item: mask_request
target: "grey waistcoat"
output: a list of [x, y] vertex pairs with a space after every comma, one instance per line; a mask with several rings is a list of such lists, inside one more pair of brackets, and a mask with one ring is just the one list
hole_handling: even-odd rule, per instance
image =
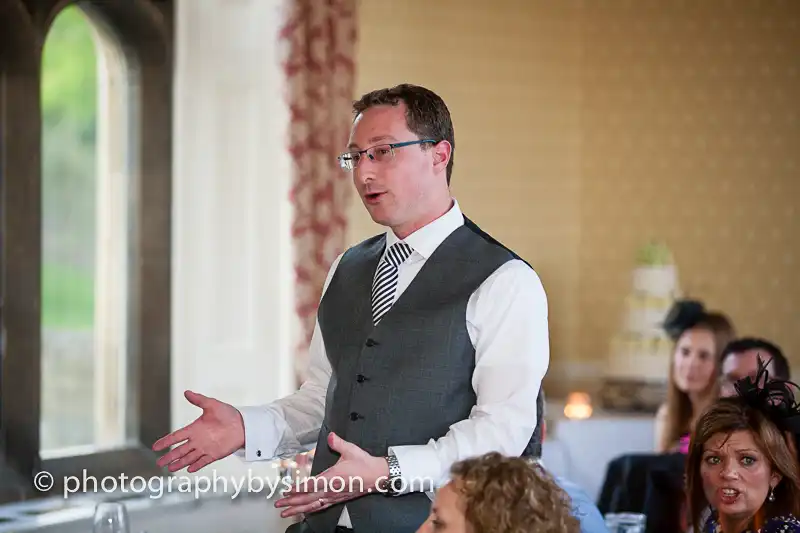
[[[318, 318], [332, 372], [327, 394], [324, 419], [317, 444], [312, 470], [314, 475], [334, 465], [339, 457], [327, 447], [327, 435], [332, 431], [375, 456], [385, 456], [389, 446], [424, 444], [445, 435], [452, 424], [468, 418], [476, 400], [471, 381], [475, 364], [475, 352], [466, 327], [466, 308], [472, 294], [484, 280], [506, 262], [519, 257], [485, 234], [467, 218], [431, 255], [415, 278], [376, 327], [372, 324], [371, 289], [376, 269], [385, 247], [385, 234], [370, 238], [345, 252], [320, 303]], [[423, 491], [397, 497], [370, 494], [346, 503], [355, 533], [413, 533], [427, 519], [432, 503]], [[307, 515], [308, 524], [316, 533], [333, 533], [345, 504]], [[523, 455], [537, 457], [541, 454], [542, 393], [537, 398], [539, 420]]]

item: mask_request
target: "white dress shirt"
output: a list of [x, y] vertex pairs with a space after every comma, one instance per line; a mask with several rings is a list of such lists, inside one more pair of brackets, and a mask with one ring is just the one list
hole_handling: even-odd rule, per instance
[[[537, 398], [542, 380], [549, 366], [548, 312], [546, 295], [539, 277], [534, 270], [516, 258], [505, 263], [483, 282], [470, 298], [466, 311], [467, 330], [475, 350], [475, 367], [472, 383], [478, 400], [468, 418], [452, 425], [445, 436], [415, 445], [391, 446], [388, 451], [397, 457], [407, 487], [419, 490], [420, 480], [435, 480], [438, 488], [449, 480], [449, 469], [454, 462], [493, 451], [518, 457], [527, 445], [537, 422]], [[248, 461], [290, 457], [313, 448], [316, 444], [323, 418], [327, 388], [332, 373], [318, 322], [310, 342], [308, 379], [295, 393], [266, 405], [241, 408], [245, 431], [245, 449], [237, 453]], [[458, 202], [447, 213], [404, 239], [414, 250], [399, 268], [396, 298], [405, 290], [437, 247], [465, 221]], [[323, 295], [341, 258], [341, 254], [331, 266], [324, 285]], [[400, 239], [391, 231], [387, 230], [386, 250]], [[339, 524], [351, 528], [346, 507]]]

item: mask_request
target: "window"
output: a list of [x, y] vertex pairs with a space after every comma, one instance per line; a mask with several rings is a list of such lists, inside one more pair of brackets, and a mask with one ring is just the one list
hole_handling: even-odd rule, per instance
[[127, 230], [127, 192], [129, 177], [124, 166], [125, 144], [117, 142], [129, 129], [116, 109], [130, 104], [120, 93], [120, 85], [110, 82], [122, 78], [126, 67], [116, 60], [116, 45], [95, 29], [90, 19], [77, 6], [68, 6], [57, 15], [47, 33], [41, 62], [42, 152], [41, 370], [40, 450], [44, 456], [68, 455], [73, 448], [95, 450], [125, 444], [126, 350], [127, 271], [130, 234]]
[[150, 445], [170, 429], [170, 323], [171, 95], [172, 1], [134, 0], [129, 2], [0, 0], [4, 20], [0, 22], [0, 184], [3, 194], [0, 267], [3, 275], [2, 320], [4, 343], [0, 389], [0, 471], [14, 470], [16, 487], [4, 489], [0, 480], [0, 500], [41, 495], [32, 485], [33, 471], [48, 470], [57, 482], [67, 475], [81, 475], [84, 469], [94, 476], [159, 474]]

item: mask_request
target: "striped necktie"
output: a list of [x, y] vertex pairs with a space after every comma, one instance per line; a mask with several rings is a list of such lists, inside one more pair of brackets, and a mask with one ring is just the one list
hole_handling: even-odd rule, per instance
[[404, 262], [412, 252], [412, 248], [406, 243], [399, 241], [389, 248], [379, 266], [377, 270], [373, 284], [372, 293], [372, 308], [374, 325], [377, 325], [385, 313], [390, 309], [393, 304], [398, 280], [398, 266]]

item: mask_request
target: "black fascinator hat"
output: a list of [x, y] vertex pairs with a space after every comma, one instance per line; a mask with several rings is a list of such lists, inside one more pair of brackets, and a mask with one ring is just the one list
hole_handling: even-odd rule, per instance
[[705, 307], [702, 302], [696, 300], [686, 299], [676, 301], [668, 313], [664, 321], [663, 326], [664, 330], [671, 339], [675, 341], [687, 330], [698, 324], [706, 315]]
[[758, 360], [758, 368], [755, 379], [747, 377], [736, 382], [734, 386], [739, 398], [750, 408], [762, 412], [782, 433], [790, 433], [793, 437], [796, 451], [800, 456], [800, 404], [798, 400], [800, 396], [800, 386], [788, 380], [770, 378], [767, 368], [768, 364], [759, 355]]

